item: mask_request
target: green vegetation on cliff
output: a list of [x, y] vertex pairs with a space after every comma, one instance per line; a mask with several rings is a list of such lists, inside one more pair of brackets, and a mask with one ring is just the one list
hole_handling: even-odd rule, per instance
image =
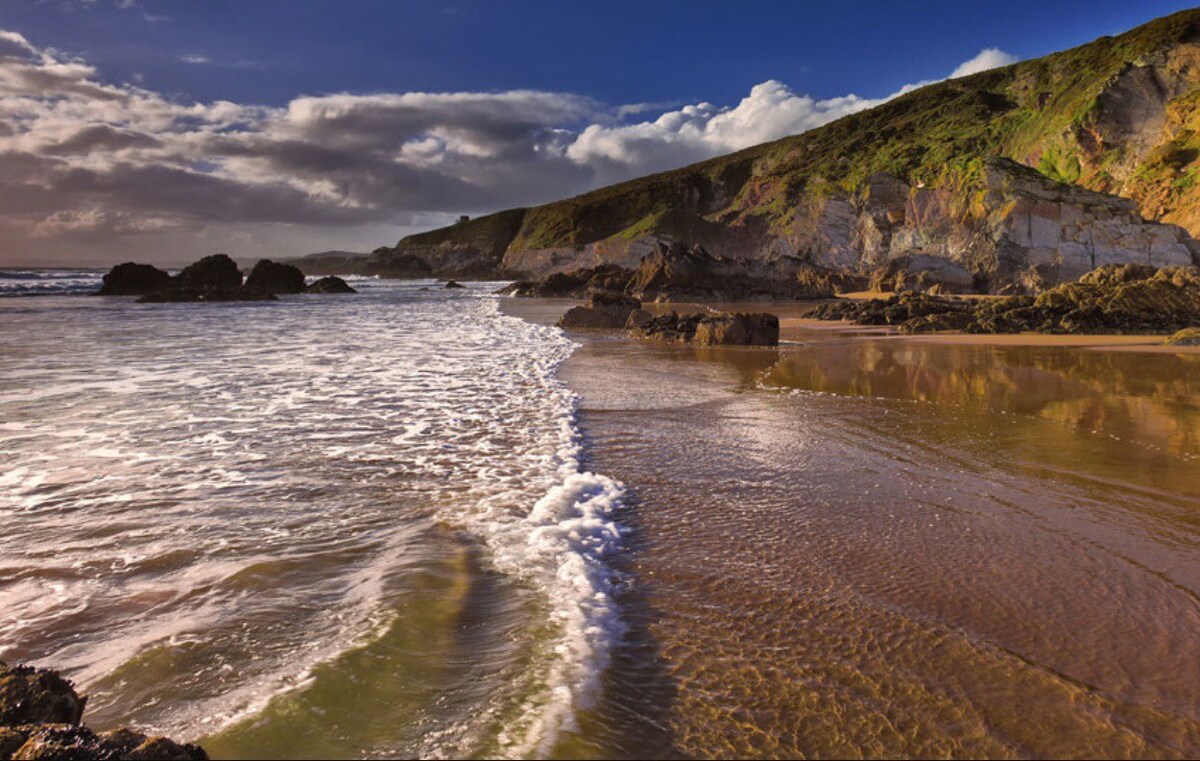
[[978, 179], [987, 158], [1009, 157], [1060, 181], [1135, 198], [1147, 217], [1168, 219], [1200, 233], [1200, 188], [1195, 181], [1200, 150], [1200, 77], [1200, 9], [1166, 16], [1117, 37], [1105, 37], [1074, 49], [963, 78], [938, 82], [811, 131], [682, 168], [644, 177], [527, 210], [510, 210], [402, 240], [398, 251], [435, 244], [468, 246], [492, 252], [580, 246], [600, 240], [655, 235], [703, 242], [719, 234], [723, 240], [766, 234], [787, 224], [797, 206], [809, 198], [857, 192], [870, 175], [885, 172], [913, 185], [962, 187]]

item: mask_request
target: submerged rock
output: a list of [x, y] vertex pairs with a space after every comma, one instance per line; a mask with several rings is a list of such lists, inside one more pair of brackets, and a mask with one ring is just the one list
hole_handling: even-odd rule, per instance
[[306, 288], [307, 293], [319, 293], [342, 294], [357, 293], [357, 291], [344, 280], [336, 276], [327, 276], [317, 280]]
[[458, 282], [454, 280], [450, 280], [445, 283], [444, 288], [449, 289], [462, 289], [466, 287]]
[[590, 294], [586, 305], [573, 307], [564, 314], [558, 322], [559, 327], [570, 328], [616, 329], [624, 327], [634, 311], [641, 309], [641, 302], [637, 299], [611, 291], [595, 291]]
[[175, 279], [177, 287], [191, 289], [235, 289], [242, 286], [243, 277], [235, 262], [227, 254], [215, 254], [203, 258], [183, 269]]
[[297, 267], [289, 264], [279, 263], [264, 259], [259, 261], [254, 267], [245, 282], [244, 288], [278, 294], [292, 294], [301, 293], [306, 290], [305, 278], [303, 272]]
[[631, 329], [631, 334], [637, 337], [669, 342], [711, 346], [716, 345], [741, 345], [774, 346], [778, 344], [779, 324], [777, 316], [765, 313], [722, 313], [681, 315], [671, 312], [644, 321]]
[[103, 278], [103, 283], [97, 295], [138, 295], [170, 287], [173, 279], [169, 273], [151, 265], [128, 262], [113, 267]]

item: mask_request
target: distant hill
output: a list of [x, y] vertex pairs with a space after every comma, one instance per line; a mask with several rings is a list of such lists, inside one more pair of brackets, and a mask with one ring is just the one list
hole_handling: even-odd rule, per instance
[[1161, 18], [1121, 35], [996, 70], [934, 84], [808, 132], [679, 169], [643, 177], [542, 206], [504, 211], [402, 239], [396, 246], [377, 249], [364, 267], [450, 276], [538, 275], [608, 262], [632, 266], [661, 240], [700, 244], [715, 254], [753, 258], [796, 257], [820, 267], [865, 271], [899, 256], [940, 256], [969, 271], [983, 287], [995, 290], [1004, 284], [1054, 282], [1110, 260], [1168, 264], [1191, 263], [1196, 241], [1174, 225], [1200, 232], [1200, 9]]

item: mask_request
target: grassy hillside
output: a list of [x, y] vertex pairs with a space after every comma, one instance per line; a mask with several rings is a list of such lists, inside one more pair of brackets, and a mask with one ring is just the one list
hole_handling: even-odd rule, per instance
[[985, 159], [1001, 155], [1024, 163], [1057, 180], [1134, 198], [1147, 216], [1174, 221], [1200, 234], [1200, 164], [1200, 9], [1161, 18], [1117, 37], [1106, 37], [1074, 49], [968, 77], [927, 86], [875, 108], [839, 120], [812, 131], [679, 169], [648, 176], [528, 210], [514, 210], [403, 240], [398, 248], [429, 244], [432, 235], [443, 245], [469, 235], [475, 248], [490, 234], [489, 248], [513, 251], [584, 244], [613, 237], [635, 238], [652, 234], [703, 241], [716, 231], [750, 236], [769, 233], [786, 223], [806, 197], [854, 193], [872, 173], [886, 172], [913, 184], [962, 186], [978, 178]]

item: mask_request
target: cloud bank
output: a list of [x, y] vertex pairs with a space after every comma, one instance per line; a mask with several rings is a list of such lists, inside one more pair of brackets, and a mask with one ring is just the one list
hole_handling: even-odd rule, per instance
[[[223, 247], [240, 256], [286, 256], [334, 246], [367, 247], [393, 241], [402, 233], [443, 223], [458, 215], [549, 201], [608, 183], [678, 166], [803, 131], [877, 104], [924, 83], [913, 84], [883, 98], [841, 97], [817, 100], [772, 79], [755, 86], [737, 105], [725, 107], [703, 102], [642, 118], [663, 108], [652, 104], [607, 105], [576, 94], [527, 90], [495, 92], [337, 94], [297, 97], [283, 108], [230, 102], [184, 103], [133, 84], [110, 84], [91, 64], [33, 44], [17, 32], [0, 30], [0, 241], [0, 261], [153, 259], [174, 261]], [[988, 48], [950, 74], [960, 77], [1014, 60], [1002, 51]]]

